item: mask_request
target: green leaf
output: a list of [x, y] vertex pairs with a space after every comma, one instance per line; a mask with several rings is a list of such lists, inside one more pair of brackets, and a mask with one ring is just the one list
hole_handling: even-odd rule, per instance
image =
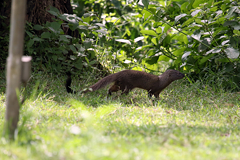
[[34, 44], [34, 40], [32, 39], [30, 39], [27, 44], [28, 49], [29, 48]]
[[152, 13], [148, 12], [150, 11], [144, 10], [143, 9], [142, 13], [144, 16], [144, 20], [145, 20], [151, 16], [152, 16]]
[[233, 15], [234, 17], [234, 11], [238, 9], [238, 6], [235, 6], [231, 7], [228, 11], [227, 15], [224, 17], [228, 19], [232, 17]]
[[85, 17], [87, 18], [82, 18], [83, 22], [85, 22], [89, 24], [91, 21], [91, 17]]
[[238, 30], [233, 30], [233, 33], [238, 36], [240, 36], [240, 31]]
[[37, 41], [40, 42], [44, 40], [38, 37], [34, 37], [33, 40], [33, 41]]
[[192, 52], [188, 51], [184, 53], [181, 58], [183, 62], [187, 60], [187, 58], [191, 53]]
[[188, 26], [190, 23], [194, 22], [195, 18], [189, 18], [188, 20], [183, 23], [182, 27]]
[[144, 36], [140, 36], [142, 37], [138, 37], [134, 39], [134, 41], [135, 43], [144, 39]]
[[205, 23], [202, 22], [201, 19], [197, 18], [196, 17], [195, 22], [198, 24], [204, 25]]
[[219, 62], [228, 62], [230, 61], [226, 58], [221, 58], [223, 59], [217, 59], [214, 61]]
[[52, 57], [54, 61], [57, 61], [57, 58], [59, 58], [55, 55], [52, 56]]
[[192, 6], [195, 8], [199, 7], [200, 4], [204, 4], [202, 3], [209, 1], [207, 0], [195, 0]]
[[142, 46], [137, 48], [136, 48], [135, 52], [141, 51], [146, 49], [153, 48], [154, 48], [152, 42], [151, 44]]
[[70, 59], [72, 60], [76, 60], [78, 58], [76, 56], [72, 55], [70, 55]]
[[217, 48], [213, 49], [212, 53], [220, 53], [222, 49], [220, 48]]
[[[82, 69], [83, 64], [82, 61], [83, 61], [80, 57], [76, 62], [75, 64], [74, 62], [74, 66], [79, 69]], [[87, 59], [86, 56], [85, 58]]]
[[195, 30], [193, 34], [192, 33], [191, 37], [199, 41], [201, 37], [201, 35], [200, 30]]
[[181, 14], [175, 17], [175, 22], [177, 22], [182, 18], [188, 15], [184, 13], [185, 14]]
[[96, 23], [94, 24], [100, 27], [104, 27], [105, 29], [106, 26], [104, 24], [100, 23]]
[[227, 63], [224, 67], [225, 72], [229, 72], [233, 70], [234, 70], [234, 65], [231, 63]]
[[189, 44], [188, 39], [186, 35], [182, 35], [183, 37], [183, 42], [186, 44], [188, 44], [188, 42]]
[[155, 36], [159, 36], [154, 32], [156, 31], [150, 30], [142, 30], [140, 31], [143, 35], [144, 34]]
[[206, 56], [207, 55], [211, 53], [220, 53], [221, 52], [221, 48], [215, 48], [213, 49], [212, 49], [206, 52]]
[[75, 52], [76, 52], [76, 48], [72, 45], [69, 46], [72, 51]]
[[209, 54], [209, 55], [204, 57], [200, 60], [199, 64], [203, 64], [204, 63], [216, 54]]
[[192, 17], [193, 17], [199, 13], [199, 12], [203, 10], [200, 9], [198, 9], [196, 10], [191, 13]]
[[133, 63], [129, 60], [126, 60], [122, 63], [128, 64]]
[[165, 30], [160, 27], [159, 27], [157, 28], [156, 29], [157, 34], [158, 33], [162, 33], [162, 30]]
[[61, 25], [61, 23], [57, 22], [51, 22], [50, 25], [50, 27], [54, 29], [56, 31], [58, 31], [60, 29]]
[[52, 6], [50, 6], [50, 11], [47, 11], [50, 13], [55, 16], [56, 16], [60, 15], [60, 13], [58, 9]]
[[106, 30], [105, 29], [101, 29], [99, 30], [95, 30], [95, 32], [104, 33], [102, 34], [107, 34]]
[[215, 32], [214, 30], [213, 37], [214, 37], [218, 35], [220, 33], [225, 30], [227, 30], [227, 27], [219, 27], [215, 29], [217, 30]]
[[164, 55], [161, 55], [158, 59], [159, 63], [161, 61], [169, 62], [170, 58]]
[[59, 14], [53, 11], [48, 11], [49, 13], [55, 16], [58, 16]]
[[94, 58], [96, 56], [95, 52], [93, 48], [88, 48], [87, 50], [89, 54], [90, 55], [92, 55], [89, 57]]
[[239, 25], [239, 23], [237, 21], [233, 20], [232, 21], [228, 21], [224, 22], [223, 26], [230, 26]]
[[183, 47], [184, 48], [180, 48], [174, 51], [173, 54], [174, 55], [178, 57], [181, 57], [185, 51], [187, 49]]
[[150, 0], [142, 0], [142, 2], [144, 5], [144, 7], [148, 9], [149, 1]]
[[121, 2], [117, 0], [112, 0], [112, 2], [117, 9], [121, 9]]
[[41, 35], [41, 38], [46, 38], [47, 39], [51, 37], [51, 33], [47, 32], [43, 32]]
[[40, 30], [44, 28], [40, 25], [34, 25], [33, 29], [34, 27], [34, 29], [39, 31]]
[[[78, 28], [82, 30], [88, 30], [88, 27], [83, 25], [79, 25]], [[82, 24], [83, 24], [83, 23], [82, 22]]]
[[33, 37], [33, 34], [31, 32], [27, 31], [26, 30], [27, 35], [31, 38]]
[[156, 49], [149, 49], [147, 52], [147, 55], [150, 57], [155, 56], [157, 56], [155, 55], [159, 53], [156, 53]]
[[223, 12], [227, 10], [226, 9], [229, 7], [225, 4], [222, 4], [221, 7], [221, 9]]
[[156, 64], [158, 61], [159, 56], [156, 56], [146, 59], [146, 63], [150, 64], [151, 65]]
[[92, 15], [89, 13], [84, 13], [83, 16], [84, 18], [89, 17]]
[[181, 9], [184, 13], [185, 12], [188, 10], [188, 6], [191, 4], [188, 2], [186, 2], [181, 5]]
[[[236, 31], [240, 30], [240, 24], [235, 25], [231, 26], [235, 29], [234, 30], [238, 30]], [[233, 31], [233, 32], [234, 32], [235, 31]]]
[[218, 7], [216, 6], [214, 7], [213, 7], [209, 10], [212, 12], [214, 12], [218, 10]]
[[83, 43], [86, 49], [91, 48], [92, 43], [91, 42], [89, 39], [86, 39]]
[[225, 51], [228, 57], [228, 58], [233, 59], [240, 57], [239, 56], [239, 51], [233, 48], [227, 48]]
[[224, 45], [228, 43], [229, 41], [230, 40], [226, 40], [224, 41], [220, 44]]
[[[211, 43], [211, 42], [210, 38], [206, 38], [201, 42], [203, 43], [200, 43], [198, 48], [200, 53], [201, 52], [202, 52], [209, 48], [209, 46]], [[204, 44], [205, 44], [205, 45], [204, 46]]]
[[72, 38], [71, 36], [67, 35], [60, 35], [59, 38], [60, 36], [60, 41], [69, 42], [71, 41], [67, 38], [71, 37]]
[[77, 23], [68, 23], [69, 28], [73, 31], [74, 31], [78, 28], [79, 24]]
[[131, 42], [129, 40], [123, 39], [118, 39], [114, 40], [122, 43], [125, 43], [131, 45]]
[[156, 46], [157, 44], [157, 38], [152, 38], [151, 40]]

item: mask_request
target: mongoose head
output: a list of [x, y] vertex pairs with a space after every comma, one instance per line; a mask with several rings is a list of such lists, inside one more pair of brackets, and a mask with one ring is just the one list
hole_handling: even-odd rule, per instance
[[169, 80], [167, 81], [171, 81], [171, 82], [176, 80], [184, 78], [186, 76], [184, 74], [176, 70], [170, 69], [166, 71], [161, 75], [160, 74], [161, 78], [163, 76], [168, 78], [165, 78]]

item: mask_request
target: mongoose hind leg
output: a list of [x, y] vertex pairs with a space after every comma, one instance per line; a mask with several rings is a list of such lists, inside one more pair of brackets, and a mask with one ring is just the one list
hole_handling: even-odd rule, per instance
[[117, 85], [115, 84], [111, 86], [108, 91], [108, 95], [111, 96], [112, 94], [112, 92], [116, 92], [120, 90], [120, 87]]

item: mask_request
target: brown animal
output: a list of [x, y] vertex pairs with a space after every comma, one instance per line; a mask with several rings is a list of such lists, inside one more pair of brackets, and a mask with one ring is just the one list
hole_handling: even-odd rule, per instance
[[[114, 83], [110, 88], [108, 91], [108, 95], [112, 95], [112, 92], [116, 92], [120, 90], [122, 91], [122, 94], [128, 94], [131, 90], [135, 88], [139, 88], [144, 89], [148, 91], [148, 97], [152, 97], [153, 94], [157, 99], [159, 96], [160, 92], [164, 89], [171, 83], [176, 80], [184, 78], [184, 74], [176, 70], [170, 69], [165, 72], [159, 76], [140, 71], [130, 70], [124, 70], [107, 76], [103, 78], [93, 85], [89, 87], [90, 88], [82, 93], [84, 93], [97, 90], [104, 87], [109, 84], [114, 82]], [[68, 93], [76, 93], [70, 89], [71, 82], [71, 78], [72, 77], [68, 76], [66, 87]]]

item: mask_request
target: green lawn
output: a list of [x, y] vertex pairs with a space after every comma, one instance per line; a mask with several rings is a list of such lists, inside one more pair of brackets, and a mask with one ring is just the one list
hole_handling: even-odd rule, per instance
[[[15, 142], [10, 143], [4, 138], [0, 138], [0, 159], [20, 159], [43, 160], [48, 159], [55, 160], [79, 160], [83, 159], [110, 160], [123, 160], [125, 159], [148, 160], [159, 159], [157, 160], [174, 159], [178, 160], [197, 159], [223, 160], [236, 159], [240, 159], [240, 120], [239, 93], [224, 91], [217, 87], [212, 87], [198, 83], [192, 84], [188, 84], [186, 79], [176, 81], [160, 94], [160, 100], [149, 100], [146, 91], [138, 89], [134, 90], [127, 96], [122, 96], [118, 93], [107, 99], [106, 96], [106, 88], [99, 91], [83, 95], [77, 94], [75, 95], [67, 94], [63, 85], [66, 77], [57, 77], [52, 75], [34, 74], [33, 78], [30, 82], [27, 90], [28, 99], [22, 107], [18, 131], [18, 135]], [[0, 132], [3, 133], [3, 129], [5, 109], [5, 88], [1, 86], [0, 93]], [[78, 89], [88, 86], [93, 83], [90, 79], [86, 80], [75, 78], [73, 80], [73, 88]], [[2, 77], [0, 81], [4, 87], [5, 83]], [[37, 80], [39, 80], [39, 87], [37, 87]]]

